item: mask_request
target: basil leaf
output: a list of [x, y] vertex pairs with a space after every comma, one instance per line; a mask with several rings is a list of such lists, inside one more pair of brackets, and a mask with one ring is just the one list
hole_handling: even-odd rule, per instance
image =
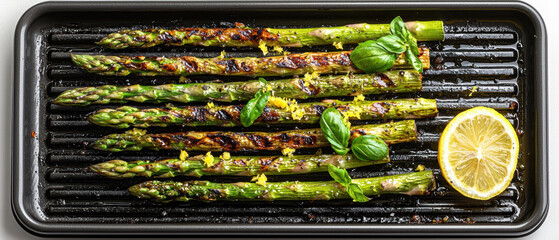
[[411, 33], [407, 28], [403, 20], [398, 16], [391, 22], [390, 27], [391, 33], [399, 37], [404, 43], [408, 45], [408, 47], [416, 56], [419, 55], [417, 40]]
[[392, 34], [398, 36], [401, 40], [406, 42], [408, 41], [408, 37], [410, 34], [410, 33], [401, 17], [399, 16], [398, 16], [392, 20], [390, 24], [390, 30]]
[[331, 164], [328, 164], [328, 171], [331, 177], [337, 182], [346, 187], [351, 183], [351, 179], [346, 169], [341, 169]]
[[371, 135], [363, 135], [353, 140], [351, 147], [353, 153], [359, 160], [366, 161], [377, 161], [382, 159], [388, 155], [388, 147], [386, 143], [381, 139], [375, 136]]
[[382, 47], [387, 51], [395, 54], [399, 54], [403, 53], [406, 49], [406, 45], [405, 44], [398, 36], [394, 35], [388, 35], [377, 39], [377, 44]]
[[335, 152], [341, 155], [346, 154], [349, 150], [348, 146], [349, 142], [350, 131], [348, 127], [344, 123], [343, 119], [340, 113], [337, 109], [333, 108], [328, 108], [323, 111], [320, 121], [320, 125], [326, 139], [330, 142], [332, 147]]
[[417, 56], [418, 55], [414, 55], [412, 51], [408, 48], [406, 51], [406, 58], [407, 58], [409, 63], [413, 66], [413, 68], [419, 72], [422, 72], [423, 70], [423, 65], [421, 61]]
[[346, 190], [349, 196], [355, 200], [353, 201], [360, 202], [366, 202], [370, 200], [369, 198], [365, 196], [361, 188], [357, 184], [353, 183], [346, 169], [341, 169], [329, 163], [328, 167], [328, 171], [330, 175], [335, 181], [339, 183], [343, 186], [346, 187]]
[[415, 56], [418, 56], [419, 54], [419, 52], [416, 38], [412, 35], [410, 34], [407, 42], [409, 46], [409, 48]]
[[266, 87], [268, 84], [268, 82], [263, 78], [259, 78], [258, 80], [263, 86], [262, 90], [263, 89], [266, 89]]
[[374, 72], [380, 72], [385, 71], [391, 68], [397, 58], [397, 54], [391, 52], [377, 42], [378, 41], [370, 40], [359, 44], [353, 51], [350, 55], [350, 58], [353, 64], [359, 69], [369, 73]]
[[264, 92], [260, 90], [256, 93], [254, 98], [248, 101], [241, 111], [240, 116], [240, 120], [243, 126], [247, 127], [251, 126], [258, 117], [262, 114], [272, 92]]
[[364, 194], [361, 188], [357, 184], [353, 183], [351, 183], [347, 188], [347, 193], [352, 197], [355, 202], [368, 202], [370, 199], [366, 196]]

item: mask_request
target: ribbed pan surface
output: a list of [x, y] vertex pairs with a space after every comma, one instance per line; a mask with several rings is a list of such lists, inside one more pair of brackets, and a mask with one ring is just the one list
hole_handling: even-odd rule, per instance
[[[94, 42], [111, 32], [126, 28], [190, 26], [232, 26], [235, 21], [244, 21], [248, 26], [303, 27], [377, 21], [364, 13], [338, 18], [334, 15], [327, 16], [321, 13], [299, 16], [283, 22], [279, 13], [258, 13], [251, 18], [241, 14], [230, 13], [214, 17], [199, 15], [196, 21], [176, 16], [176, 21], [139, 21], [96, 23], [73, 23], [53, 25], [43, 29], [44, 39], [41, 49], [42, 71], [45, 79], [41, 79], [43, 100], [41, 114], [45, 115], [44, 130], [39, 137], [43, 144], [39, 169], [41, 205], [47, 221], [62, 223], [289, 223], [432, 223], [504, 223], [520, 221], [530, 204], [525, 189], [533, 186], [524, 184], [526, 159], [533, 156], [521, 155], [517, 172], [510, 188], [490, 201], [476, 201], [465, 198], [451, 188], [440, 173], [437, 161], [437, 141], [445, 126], [457, 113], [475, 106], [484, 106], [495, 108], [511, 121], [521, 135], [522, 152], [532, 149], [534, 142], [522, 132], [529, 131], [531, 115], [525, 105], [530, 87], [527, 82], [522, 34], [514, 24], [507, 21], [471, 21], [467, 19], [444, 18], [446, 37], [444, 42], [426, 42], [420, 43], [432, 49], [430, 55], [432, 68], [424, 72], [423, 91], [419, 93], [403, 94], [369, 95], [367, 100], [412, 97], [437, 98], [440, 115], [434, 118], [418, 120], [419, 140], [413, 143], [392, 145], [390, 164], [353, 169], [349, 172], [353, 178], [410, 172], [420, 163], [435, 172], [438, 186], [435, 192], [428, 196], [387, 196], [375, 197], [369, 203], [354, 203], [350, 201], [308, 202], [215, 202], [209, 203], [197, 202], [162, 204], [137, 199], [127, 194], [127, 187], [148, 179], [109, 180], [86, 170], [89, 165], [117, 158], [128, 160], [144, 159], [152, 160], [179, 156], [177, 151], [150, 151], [111, 153], [91, 150], [87, 144], [107, 134], [125, 131], [95, 126], [85, 121], [85, 115], [100, 108], [114, 108], [118, 105], [99, 105], [84, 107], [67, 107], [52, 104], [52, 100], [63, 91], [76, 87], [96, 85], [160, 84], [178, 82], [178, 77], [107, 77], [90, 74], [73, 65], [67, 52], [160, 56], [193, 55], [203, 57], [214, 57], [220, 54], [222, 48], [184, 47], [160, 47], [145, 49], [108, 50], [96, 46]], [[289, 179], [308, 180], [328, 180], [329, 175], [316, 174], [269, 177], [269, 181], [280, 181]], [[261, 51], [251, 48], [226, 48], [227, 57], [261, 56]], [[188, 78], [194, 82], [219, 79], [225, 81], [249, 79], [240, 77], [195, 76]], [[251, 130], [276, 131], [282, 129], [316, 127], [311, 125], [287, 126], [251, 127]], [[208, 180], [221, 182], [248, 181], [248, 177], [203, 177]], [[306, 48], [290, 48], [289, 52], [320, 51], [335, 51], [333, 46]], [[147, 132], [173, 132], [182, 128], [150, 128]], [[156, 105], [128, 103], [133, 106], [146, 107]], [[411, 14], [404, 20], [415, 20], [418, 14]], [[211, 129], [201, 127], [181, 130], [198, 130]], [[297, 153], [314, 153], [316, 149]], [[276, 152], [261, 152], [260, 154], [279, 154]], [[378, 21], [389, 21], [392, 15]], [[345, 45], [345, 49], [351, 49], [355, 45]], [[234, 154], [255, 154], [254, 151]], [[234, 132], [248, 129], [232, 128]], [[478, 91], [472, 93], [475, 85]]]

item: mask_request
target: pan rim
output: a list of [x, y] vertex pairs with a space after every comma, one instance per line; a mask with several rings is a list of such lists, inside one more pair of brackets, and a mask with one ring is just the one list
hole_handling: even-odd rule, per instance
[[14, 55], [15, 66], [12, 92], [14, 97], [12, 127], [12, 168], [11, 201], [12, 211], [18, 223], [27, 231], [38, 236], [77, 235], [81, 234], [110, 235], [141, 235], [149, 234], [182, 235], [186, 234], [193, 235], [239, 235], [268, 235], [273, 234], [307, 236], [330, 235], [341, 235], [348, 236], [349, 231], [351, 235], [400, 236], [458, 236], [465, 233], [475, 236], [525, 236], [537, 230], [545, 220], [549, 207], [548, 178], [548, 150], [547, 67], [547, 35], [544, 22], [539, 13], [529, 4], [522, 2], [462, 2], [445, 2], [433, 1], [424, 3], [404, 1], [378, 2], [361, 2], [357, 1], [341, 2], [324, 1], [320, 2], [312, 1], [285, 2], [279, 1], [234, 2], [226, 1], [160, 2], [145, 2], [134, 4], [134, 11], [149, 10], [153, 11], [178, 10], [197, 10], [246, 9], [250, 10], [265, 9], [317, 9], [340, 9], [380, 7], [394, 9], [412, 8], [424, 10], [431, 9], [473, 9], [516, 10], [528, 16], [533, 22], [538, 39], [535, 43], [535, 65], [541, 65], [541, 68], [535, 68], [535, 91], [542, 94], [535, 94], [537, 119], [536, 173], [536, 205], [531, 215], [521, 222], [510, 224], [491, 224], [457, 225], [452, 224], [423, 226], [419, 225], [407, 225], [385, 224], [376, 226], [355, 224], [298, 224], [294, 225], [280, 224], [229, 224], [225, 225], [209, 224], [182, 224], [173, 226], [160, 224], [145, 224], [119, 225], [117, 229], [113, 224], [76, 224], [48, 223], [42, 222], [25, 209], [21, 193], [23, 173], [20, 166], [25, 145], [22, 120], [24, 120], [22, 98], [23, 79], [22, 72], [23, 40], [30, 24], [41, 15], [55, 11], [106, 11], [109, 6], [111, 11], [130, 10], [130, 2], [89, 2], [74, 1], [60, 2], [43, 2], [30, 8], [20, 19], [16, 28]]

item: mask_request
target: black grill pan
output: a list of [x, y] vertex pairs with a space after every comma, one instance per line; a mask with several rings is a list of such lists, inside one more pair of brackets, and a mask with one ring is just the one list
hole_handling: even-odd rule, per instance
[[[544, 24], [538, 13], [529, 5], [519, 2], [354, 2], [306, 1], [274, 2], [50, 2], [37, 5], [26, 12], [19, 22], [15, 37], [15, 60], [12, 168], [12, 209], [22, 228], [41, 236], [70, 235], [214, 236], [218, 235], [317, 236], [480, 236], [521, 236], [531, 233], [543, 222], [548, 209], [547, 162], [547, 43]], [[439, 188], [430, 196], [384, 196], [367, 203], [353, 203], [349, 201], [246, 203], [231, 202], [159, 204], [135, 199], [126, 193], [126, 188], [146, 179], [108, 180], [85, 170], [88, 165], [115, 158], [126, 159], [155, 159], [178, 155], [178, 152], [146, 151], [116, 154], [96, 151], [87, 147], [87, 143], [108, 133], [121, 131], [94, 126], [83, 120], [86, 114], [96, 109], [116, 106], [66, 107], [53, 105], [52, 101], [60, 92], [74, 87], [107, 84], [155, 84], [170, 83], [178, 79], [169, 77], [105, 77], [86, 73], [72, 64], [68, 56], [69, 51], [88, 53], [217, 56], [221, 48], [183, 47], [160, 47], [149, 49], [109, 50], [98, 47], [93, 43], [108, 33], [127, 28], [202, 26], [209, 27], [228, 26], [237, 21], [252, 27], [296, 27], [331, 26], [362, 22], [388, 22], [397, 15], [407, 20], [424, 20], [439, 19], [445, 22], [446, 41], [422, 43], [431, 49], [431, 69], [425, 71], [423, 93], [372, 96], [374, 98], [421, 97], [437, 99], [440, 112], [438, 117], [416, 121], [420, 132], [418, 142], [393, 146], [390, 165], [366, 167], [349, 171], [353, 177], [365, 177], [408, 172], [420, 163], [435, 172]], [[476, 201], [463, 197], [452, 189], [440, 174], [436, 157], [438, 138], [447, 122], [459, 112], [475, 106], [493, 107], [506, 116], [519, 131], [521, 150], [516, 176], [508, 189], [492, 200]], [[228, 48], [228, 56], [254, 55], [258, 52], [250, 48]], [[289, 51], [332, 51], [334, 46], [319, 46]], [[326, 173], [298, 176], [300, 180], [328, 179]], [[205, 177], [213, 181], [245, 181], [249, 179]], [[175, 131], [179, 128], [161, 129], [153, 128], [148, 131]], [[191, 79], [200, 81], [213, 79], [202, 76]], [[290, 177], [278, 176], [269, 179], [280, 181]], [[479, 90], [470, 97], [471, 89], [477, 85]], [[225, 77], [225, 82], [244, 78]], [[262, 130], [278, 130], [277, 126]]]

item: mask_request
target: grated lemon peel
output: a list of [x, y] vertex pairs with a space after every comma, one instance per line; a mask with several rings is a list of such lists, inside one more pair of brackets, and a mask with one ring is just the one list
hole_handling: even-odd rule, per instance
[[231, 159], [231, 156], [229, 152], [224, 152], [220, 157], [221, 160], [226, 160]]
[[179, 157], [180, 160], [182, 161], [187, 160], [185, 159], [189, 156], [188, 155], [187, 151], [183, 150], [181, 150]]
[[364, 101], [365, 99], [364, 95], [362, 94], [358, 94], [358, 95], [354, 97], [353, 101], [356, 102]]
[[214, 109], [215, 107], [214, 103], [212, 102], [208, 102], [206, 106], [207, 109]]
[[260, 174], [256, 176], [255, 176], [250, 180], [252, 181], [256, 181], [255, 183], [258, 185], [265, 186], [267, 181], [267, 178], [263, 172], [262, 174]]
[[332, 44], [336, 49], [343, 50], [343, 43], [341, 42], [335, 42]]
[[203, 160], [207, 167], [211, 167], [213, 166], [214, 158], [211, 153], [212, 152], [207, 152]]
[[282, 151], [281, 151], [283, 155], [291, 157], [295, 151], [295, 149], [291, 148], [287, 147], [289, 148], [282, 149]]
[[259, 43], [259, 46], [258, 46], [261, 50], [263, 54], [263, 55], [267, 55], [268, 53], [268, 48], [266, 44], [267, 43], [261, 40]]

